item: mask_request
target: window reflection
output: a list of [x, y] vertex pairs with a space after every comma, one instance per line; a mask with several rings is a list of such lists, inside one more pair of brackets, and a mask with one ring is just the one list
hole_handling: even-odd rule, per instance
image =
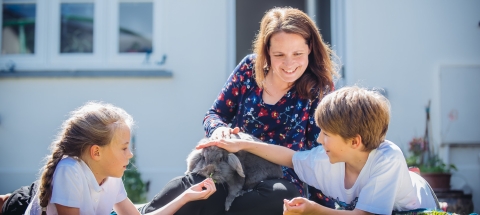
[[93, 42], [94, 10], [94, 3], [61, 3], [61, 22], [60, 45], [60, 53], [93, 53]]
[[152, 7], [152, 3], [119, 3], [119, 53], [136, 52], [152, 52], [153, 11]]
[[35, 4], [3, 4], [2, 29], [2, 54], [30, 54], [35, 52], [35, 28], [36, 6]]

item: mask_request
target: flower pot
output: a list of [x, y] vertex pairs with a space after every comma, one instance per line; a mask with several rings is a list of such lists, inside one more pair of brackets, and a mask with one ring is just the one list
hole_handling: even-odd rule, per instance
[[421, 173], [421, 176], [427, 181], [434, 191], [443, 191], [450, 190], [450, 184], [451, 174], [449, 173]]

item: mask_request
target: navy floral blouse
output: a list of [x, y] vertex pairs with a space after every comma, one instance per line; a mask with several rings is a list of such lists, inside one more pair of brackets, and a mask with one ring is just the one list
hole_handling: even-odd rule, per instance
[[[210, 137], [215, 129], [219, 127], [239, 127], [242, 132], [248, 133], [267, 143], [284, 146], [296, 151], [301, 151], [308, 150], [320, 144], [316, 142], [320, 129], [316, 125], [314, 119], [314, 112], [319, 102], [319, 97], [313, 100], [301, 98], [293, 86], [275, 105], [265, 104], [262, 98], [262, 89], [256, 84], [253, 71], [255, 63], [255, 54], [247, 56], [240, 62], [232, 73], [212, 106], [208, 111], [203, 122], [207, 137]], [[291, 168], [283, 167], [285, 179], [289, 180], [295, 184], [303, 196], [303, 184], [295, 173]]]

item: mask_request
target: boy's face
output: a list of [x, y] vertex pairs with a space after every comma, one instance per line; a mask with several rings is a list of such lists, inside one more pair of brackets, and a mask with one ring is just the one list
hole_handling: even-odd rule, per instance
[[351, 149], [348, 144], [346, 140], [339, 135], [326, 131], [322, 128], [319, 137], [317, 138], [317, 142], [322, 144], [329, 158], [330, 163], [345, 162], [348, 155], [348, 151]]

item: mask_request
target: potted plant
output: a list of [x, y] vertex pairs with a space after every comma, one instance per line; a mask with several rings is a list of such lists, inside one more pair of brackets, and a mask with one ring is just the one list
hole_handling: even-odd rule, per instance
[[426, 126], [425, 133], [424, 137], [414, 138], [410, 141], [409, 146], [410, 157], [406, 158], [407, 164], [410, 167], [418, 167], [421, 175], [430, 185], [433, 189], [439, 191], [446, 190], [450, 190], [450, 182], [451, 174], [453, 170], [457, 170], [456, 166], [452, 164], [446, 165], [436, 152], [435, 148], [429, 144], [429, 137], [430, 115], [429, 113], [430, 109], [430, 100], [426, 108]]
[[413, 138], [409, 144], [409, 148], [410, 156], [406, 158], [407, 164], [410, 167], [418, 167], [421, 175], [430, 185], [435, 191], [450, 190], [450, 180], [452, 171], [457, 170], [456, 166], [452, 164], [447, 165], [434, 151], [429, 149], [431, 147], [426, 147], [426, 141], [422, 138]]

